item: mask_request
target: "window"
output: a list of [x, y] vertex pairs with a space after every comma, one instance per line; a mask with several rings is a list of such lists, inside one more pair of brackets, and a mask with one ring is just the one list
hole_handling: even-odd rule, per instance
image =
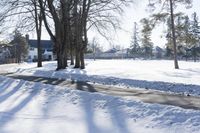
[[29, 48], [31, 49], [29, 50], [34, 51], [34, 48], [32, 47]]
[[51, 54], [50, 56], [49, 54], [48, 59], [51, 60], [52, 58]]

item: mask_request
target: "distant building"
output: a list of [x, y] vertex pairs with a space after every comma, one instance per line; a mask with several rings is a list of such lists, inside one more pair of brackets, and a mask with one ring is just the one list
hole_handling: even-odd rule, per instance
[[6, 45], [0, 45], [0, 64], [7, 63], [8, 63], [8, 59], [11, 58], [10, 49], [9, 51], [10, 47]]
[[[50, 40], [41, 40], [42, 57], [42, 58], [45, 62], [46, 61], [54, 60], [53, 47], [53, 42]], [[37, 50], [37, 40], [31, 39], [29, 39], [29, 35], [26, 35], [26, 39], [28, 43], [29, 47], [28, 57], [28, 61], [32, 61], [31, 62], [37, 61], [38, 57], [37, 54], [38, 56], [37, 52], [38, 48]]]
[[[128, 58], [129, 54], [128, 56], [128, 49], [125, 49], [119, 50], [115, 48], [114, 48], [107, 50], [107, 51], [96, 54], [95, 58], [100, 59], [121, 59]], [[84, 57], [92, 59], [93, 58], [93, 54], [86, 54], [86, 56]]]
[[157, 46], [153, 49], [153, 56], [154, 54], [155, 58], [160, 59], [164, 57], [165, 53], [165, 52], [161, 47]]

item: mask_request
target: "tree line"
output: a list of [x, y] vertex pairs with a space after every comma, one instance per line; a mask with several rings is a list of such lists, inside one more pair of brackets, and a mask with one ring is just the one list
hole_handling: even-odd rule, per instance
[[[131, 48], [131, 53], [136, 56], [140, 56], [142, 55], [146, 57], [152, 57], [153, 45], [153, 43], [151, 39], [152, 30], [160, 24], [165, 24], [168, 30], [163, 33], [166, 35], [164, 35], [167, 41], [166, 46], [166, 57], [173, 58], [174, 60], [174, 65], [177, 70], [179, 68], [178, 63], [178, 58], [185, 58], [186, 60], [189, 58], [193, 58], [195, 62], [197, 58], [198, 55], [199, 57], [200, 48], [199, 50], [200, 38], [199, 26], [198, 17], [195, 11], [194, 14], [193, 12], [191, 19], [186, 15], [180, 12], [178, 13], [174, 13], [174, 7], [178, 6], [178, 4], [184, 4], [187, 8], [191, 7], [192, 0], [191, 2], [191, 0], [185, 1], [187, 0], [178, 1], [180, 0], [164, 0], [162, 1], [149, 1], [149, 7], [155, 9], [159, 4], [161, 8], [162, 7], [160, 12], [152, 14], [149, 18], [145, 18], [140, 21], [140, 22], [142, 26], [140, 37], [137, 24], [138, 25], [137, 23], [134, 24], [135, 26], [132, 38], [131, 45], [130, 50]], [[141, 45], [139, 45], [139, 42], [141, 42]]]
[[[0, 4], [1, 9], [0, 12], [0, 21], [4, 23], [7, 21], [12, 22], [16, 17], [19, 21], [18, 20], [16, 24], [17, 28], [29, 30], [35, 30], [37, 34], [38, 46], [38, 67], [42, 67], [41, 41], [42, 27], [44, 26], [48, 33], [54, 43], [54, 51], [57, 57], [57, 70], [64, 69], [68, 66], [67, 60], [70, 58], [72, 66], [74, 64], [75, 68], [85, 69], [84, 54], [88, 44], [88, 30], [94, 29], [104, 37], [108, 38], [105, 33], [110, 30], [114, 30], [119, 27], [119, 22], [117, 16], [123, 12], [123, 7], [128, 5], [132, 0], [3, 0]], [[141, 21], [144, 27], [142, 31], [143, 36], [142, 41], [144, 48], [145, 53], [152, 54], [152, 43], [149, 36], [150, 36], [153, 28], [159, 23], [163, 21], [162, 17], [159, 18], [159, 14], [160, 15], [168, 16], [169, 20], [171, 38], [171, 42], [173, 49], [174, 66], [177, 70], [179, 68], [178, 64], [177, 53], [177, 37], [176, 32], [174, 8], [179, 4], [183, 4], [187, 6], [187, 7], [191, 6], [192, 0], [149, 0], [148, 7], [152, 10], [162, 7], [162, 11], [166, 11], [153, 16], [155, 17], [149, 22], [148, 19], [144, 19]]]
[[[198, 17], [196, 12], [194, 12], [190, 17], [187, 15], [182, 14], [184, 13], [179, 13], [175, 14], [175, 26], [177, 46], [177, 54], [179, 59], [183, 59], [187, 60], [192, 58], [195, 62], [200, 55], [200, 29]], [[137, 57], [141, 56], [146, 57], [152, 57], [153, 55], [152, 50], [153, 52], [153, 43], [151, 39], [151, 35], [153, 28], [152, 24], [152, 20], [157, 19], [158, 19], [164, 23], [167, 28], [163, 33], [167, 42], [166, 41], [165, 48], [165, 58], [173, 59], [173, 53], [174, 55], [173, 47], [171, 29], [171, 22], [169, 16], [168, 17], [166, 13], [162, 14], [156, 14], [152, 15], [149, 19], [145, 18], [141, 20], [142, 28], [140, 32], [142, 33], [139, 36], [138, 25], [135, 21], [135, 27], [133, 33], [131, 45], [131, 53]], [[141, 43], [141, 45], [138, 44]]]

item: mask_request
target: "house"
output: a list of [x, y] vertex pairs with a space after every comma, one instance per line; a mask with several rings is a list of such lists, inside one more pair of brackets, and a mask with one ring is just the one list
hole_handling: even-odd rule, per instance
[[153, 49], [153, 55], [155, 55], [155, 58], [160, 59], [164, 57], [165, 53], [165, 52], [161, 47], [157, 46]]
[[[42, 57], [43, 61], [47, 61], [54, 60], [53, 48], [53, 44], [52, 40], [41, 40], [42, 53]], [[29, 46], [28, 59], [28, 61], [32, 62], [37, 61], [38, 58], [37, 53], [38, 48], [37, 47], [37, 40], [31, 39], [29, 39], [29, 35], [26, 35], [26, 39]]]
[[7, 63], [9, 58], [11, 57], [10, 51], [9, 48], [11, 48], [7, 45], [1, 44], [0, 47], [0, 64]]

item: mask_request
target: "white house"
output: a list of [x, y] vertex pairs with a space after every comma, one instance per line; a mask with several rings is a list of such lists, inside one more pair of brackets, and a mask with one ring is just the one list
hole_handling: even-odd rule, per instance
[[8, 46], [0, 45], [0, 65], [2, 63], [6, 63], [8, 58], [12, 57], [11, 56], [10, 51]]
[[[53, 47], [53, 42], [50, 40], [41, 40], [42, 54], [42, 58], [45, 62], [46, 61], [54, 60]], [[37, 54], [38, 56], [37, 52], [38, 48], [37, 50], [37, 40], [31, 39], [29, 39], [29, 35], [26, 35], [26, 39], [28, 43], [29, 47], [28, 57], [28, 61], [35, 62], [33, 61], [37, 61], [38, 57]]]

